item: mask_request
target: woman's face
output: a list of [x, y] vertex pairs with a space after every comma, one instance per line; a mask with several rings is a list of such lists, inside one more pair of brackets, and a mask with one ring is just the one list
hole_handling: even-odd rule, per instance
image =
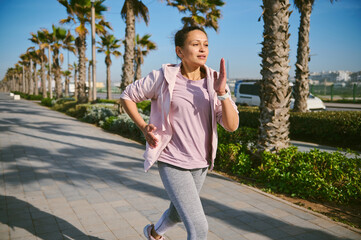
[[188, 33], [187, 36], [186, 40], [183, 47], [181, 47], [177, 46], [176, 49], [177, 55], [182, 59], [182, 63], [187, 65], [191, 67], [199, 67], [205, 65], [208, 55], [209, 52], [208, 47], [208, 40], [207, 35], [203, 32], [199, 30], [193, 30]]

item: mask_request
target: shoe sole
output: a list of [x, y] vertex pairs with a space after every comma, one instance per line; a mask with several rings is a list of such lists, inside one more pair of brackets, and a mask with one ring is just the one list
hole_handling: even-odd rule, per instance
[[143, 230], [144, 236], [149, 240], [150, 238], [150, 236], [148, 234], [148, 228], [152, 225], [149, 224], [145, 226]]

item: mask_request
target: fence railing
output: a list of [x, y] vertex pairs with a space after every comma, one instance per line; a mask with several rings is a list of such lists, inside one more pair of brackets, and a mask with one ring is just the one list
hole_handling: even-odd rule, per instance
[[310, 92], [314, 95], [322, 98], [325, 99], [333, 101], [334, 100], [353, 100], [354, 102], [361, 99], [361, 85], [354, 84], [344, 85], [337, 85], [333, 84], [328, 86], [324, 85], [310, 85]]

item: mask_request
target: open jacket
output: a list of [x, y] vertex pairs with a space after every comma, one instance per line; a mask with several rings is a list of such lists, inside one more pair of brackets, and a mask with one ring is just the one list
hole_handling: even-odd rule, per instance
[[[143, 78], [136, 81], [128, 86], [121, 95], [120, 98], [133, 101], [137, 103], [151, 98], [151, 110], [149, 124], [153, 124], [157, 129], [153, 132], [155, 136], [159, 141], [157, 147], [151, 148], [147, 142], [146, 146], [146, 150], [143, 156], [145, 157], [144, 170], [148, 171], [153, 164], [157, 161], [161, 153], [172, 138], [172, 129], [169, 118], [170, 107], [177, 74], [180, 70], [181, 64], [174, 65], [168, 64], [164, 64], [161, 69], [153, 71]], [[222, 106], [213, 87], [214, 83], [214, 70], [206, 66], [204, 66], [206, 70], [207, 80], [207, 85], [211, 108], [212, 144], [212, 150], [210, 166], [210, 170], [212, 170], [214, 165], [214, 160], [216, 155], [218, 139], [217, 134], [217, 122], [223, 126], [222, 117]], [[234, 109], [238, 112], [235, 103], [231, 100]], [[227, 91], [230, 92], [229, 86], [226, 86]]]

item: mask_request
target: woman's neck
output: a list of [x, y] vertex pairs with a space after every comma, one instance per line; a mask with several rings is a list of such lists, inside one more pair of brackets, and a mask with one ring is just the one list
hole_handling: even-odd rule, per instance
[[204, 71], [202, 71], [201, 67], [198, 67], [194, 68], [190, 67], [183, 63], [182, 62], [181, 69], [181, 74], [185, 77], [190, 80], [197, 81], [195, 80], [200, 80], [205, 77], [205, 75]]

